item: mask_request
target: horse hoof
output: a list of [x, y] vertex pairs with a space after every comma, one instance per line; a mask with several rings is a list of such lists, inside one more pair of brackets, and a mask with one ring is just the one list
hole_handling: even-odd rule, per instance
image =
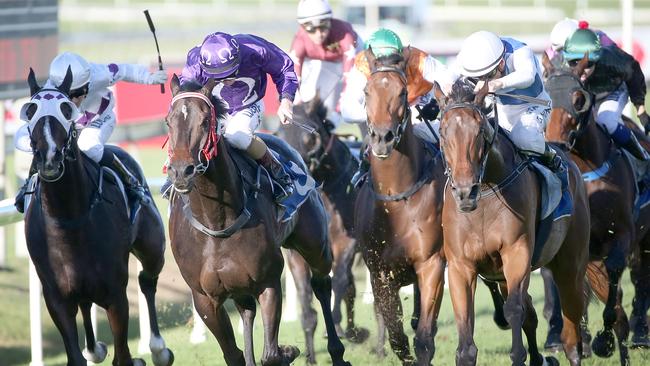
[[553, 356], [546, 356], [545, 358], [544, 356], [544, 361], [543, 366], [560, 366], [560, 364], [558, 360]]
[[371, 349], [371, 351], [370, 352], [376, 356], [381, 359], [383, 359], [387, 356], [386, 355], [385, 349], [381, 348], [382, 349]]
[[608, 358], [612, 356], [614, 352], [615, 346], [615, 338], [613, 333], [610, 329], [610, 331], [599, 331], [592, 343], [592, 351], [599, 357], [604, 358]]
[[544, 349], [548, 352], [557, 353], [563, 350], [563, 345], [561, 339], [561, 337], [559, 333], [552, 332], [547, 335], [547, 338], [544, 344]]
[[587, 342], [583, 342], [582, 350], [582, 354], [581, 355], [582, 359], [586, 359], [591, 357], [592, 355], [592, 349], [591, 345]]
[[171, 366], [174, 362], [175, 358], [173, 352], [168, 348], [164, 348], [163, 350], [156, 353], [152, 353], [152, 360], [155, 366]]
[[300, 355], [300, 351], [297, 347], [293, 346], [285, 345], [280, 345], [279, 347], [283, 360], [283, 364], [289, 365]]
[[146, 366], [146, 362], [142, 359], [138, 358], [133, 358], [133, 362], [132, 365], [135, 366]]
[[364, 342], [368, 339], [369, 335], [369, 330], [365, 328], [361, 327], [355, 327], [353, 328], [348, 328], [345, 334], [345, 338], [350, 342], [355, 344], [359, 344]]
[[83, 356], [87, 361], [95, 363], [102, 363], [105, 359], [107, 355], [107, 347], [105, 343], [98, 341], [95, 344], [94, 350], [92, 351], [86, 348], [82, 351]]
[[500, 313], [495, 312], [493, 316], [493, 320], [497, 327], [501, 329], [502, 330], [507, 330], [511, 329], [511, 328], [508, 322], [504, 317], [503, 312], [498, 312]]
[[650, 339], [649, 339], [647, 334], [640, 335], [636, 333], [631, 337], [630, 347], [634, 349], [646, 349], [650, 348]]

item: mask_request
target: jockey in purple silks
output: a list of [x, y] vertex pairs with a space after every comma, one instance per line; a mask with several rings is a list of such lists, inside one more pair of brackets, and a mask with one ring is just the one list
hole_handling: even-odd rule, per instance
[[[285, 124], [291, 122], [292, 116], [293, 101], [298, 85], [293, 62], [287, 54], [275, 45], [259, 37], [248, 34], [238, 34], [232, 35], [220, 32], [207, 35], [202, 44], [191, 49], [188, 53], [187, 60], [180, 78], [181, 85], [187, 82], [195, 82], [203, 86], [211, 79], [215, 79], [218, 83], [211, 94], [225, 103], [228, 113], [226, 120], [221, 122], [222, 130], [217, 132], [225, 137], [226, 141], [236, 148], [244, 151], [266, 169], [283, 188], [274, 192], [275, 200], [279, 202], [293, 193], [293, 182], [282, 165], [274, 156], [263, 141], [253, 133], [262, 121], [264, 109], [263, 98], [266, 90], [267, 74], [271, 76], [281, 99], [277, 113], [281, 123]], [[162, 189], [165, 195], [168, 186]]]

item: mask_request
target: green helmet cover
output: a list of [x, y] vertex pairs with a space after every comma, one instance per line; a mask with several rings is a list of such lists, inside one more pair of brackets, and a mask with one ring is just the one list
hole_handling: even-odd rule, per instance
[[403, 46], [399, 36], [394, 32], [385, 28], [380, 28], [371, 35], [367, 41], [365, 47], [367, 49], [371, 47], [374, 54], [378, 57], [388, 56], [394, 54], [402, 53]]
[[596, 61], [600, 58], [602, 46], [598, 35], [590, 29], [578, 29], [565, 41], [564, 50], [563, 52], [565, 60], [569, 61], [583, 58], [585, 53], [588, 53], [588, 57], [590, 61]]

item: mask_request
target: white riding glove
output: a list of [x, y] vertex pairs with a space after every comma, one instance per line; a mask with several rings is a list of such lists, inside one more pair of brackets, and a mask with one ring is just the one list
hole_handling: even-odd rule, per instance
[[283, 124], [287, 124], [291, 122], [293, 118], [293, 104], [290, 99], [284, 98], [280, 101], [280, 105], [277, 111], [277, 114], [281, 123]]
[[147, 84], [165, 84], [168, 78], [167, 71], [165, 70], [159, 70], [154, 72], [153, 72], [148, 76], [147, 81], [146, 79]]

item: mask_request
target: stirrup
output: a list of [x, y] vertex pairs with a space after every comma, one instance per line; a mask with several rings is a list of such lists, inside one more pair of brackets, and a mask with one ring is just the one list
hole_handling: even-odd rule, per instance
[[146, 205], [148, 205], [152, 202], [143, 185], [137, 184], [135, 185], [130, 185], [128, 188], [138, 199], [141, 204]]

